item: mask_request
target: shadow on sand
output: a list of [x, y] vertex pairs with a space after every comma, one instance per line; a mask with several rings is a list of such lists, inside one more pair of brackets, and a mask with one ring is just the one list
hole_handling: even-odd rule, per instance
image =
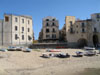
[[99, 69], [93, 68], [86, 68], [84, 71], [76, 75], [100, 75], [100, 67]]

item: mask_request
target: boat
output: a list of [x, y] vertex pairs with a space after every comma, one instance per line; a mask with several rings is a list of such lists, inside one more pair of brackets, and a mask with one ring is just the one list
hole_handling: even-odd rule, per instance
[[43, 53], [41, 57], [46, 58], [50, 58], [50, 56], [48, 54], [44, 53]]
[[60, 50], [50, 49], [45, 50], [48, 52], [62, 52]]
[[95, 48], [93, 47], [84, 47], [85, 50], [95, 50]]

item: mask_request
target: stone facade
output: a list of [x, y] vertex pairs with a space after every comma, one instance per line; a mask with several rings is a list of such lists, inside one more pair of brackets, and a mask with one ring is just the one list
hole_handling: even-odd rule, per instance
[[48, 17], [43, 18], [43, 23], [42, 21], [43, 25], [42, 29], [39, 35], [39, 40], [42, 42], [47, 42], [45, 43], [50, 42], [48, 43], [52, 42], [53, 43], [58, 41], [59, 39], [59, 24], [57, 19], [53, 17], [48, 16]]
[[[59, 28], [58, 20], [56, 20], [56, 18], [51, 17], [47, 17], [43, 19], [43, 26], [41, 32], [39, 34], [39, 41], [43, 42], [41, 43], [46, 42], [51, 43], [51, 40], [53, 44], [54, 43], [54, 39], [55, 39], [57, 43], [67, 43], [67, 46], [70, 47], [77, 47], [92, 46], [96, 46], [94, 47], [100, 46], [100, 13], [94, 13], [96, 14], [92, 14], [90, 19], [82, 20], [77, 19], [76, 21], [76, 18], [73, 16], [66, 16], [65, 19], [65, 23], [62, 29], [60, 31]], [[56, 36], [56, 38], [52, 38], [52, 34], [55, 34]], [[54, 29], [52, 28], [54, 28], [56, 32], [55, 33], [51, 31]], [[53, 23], [55, 23], [55, 26], [53, 26]]]
[[[96, 46], [100, 44], [100, 13], [95, 13], [97, 14], [92, 14], [91, 17], [91, 19], [81, 20], [76, 20], [74, 16], [66, 16], [65, 21], [65, 25], [64, 26], [66, 31], [63, 33], [66, 33], [66, 39], [69, 46], [77, 46], [81, 47], [86, 46]], [[65, 29], [60, 30], [62, 31]]]
[[1, 23], [0, 21], [0, 26], [1, 26], [3, 27], [0, 27], [1, 28], [3, 29], [0, 29], [0, 33], [2, 30], [2, 37], [3, 41], [2, 39], [2, 45], [15, 45], [28, 44], [32, 43], [33, 39], [33, 35], [32, 22], [32, 17], [28, 16], [25, 16], [21, 15], [23, 16], [18, 15], [8, 14], [4, 14], [4, 20], [2, 21], [2, 26]]

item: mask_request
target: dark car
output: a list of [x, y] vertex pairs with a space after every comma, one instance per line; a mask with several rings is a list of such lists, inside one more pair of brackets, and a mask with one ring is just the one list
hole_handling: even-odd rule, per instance
[[59, 53], [61, 54], [57, 54], [57, 57], [62, 58], [69, 58], [71, 56], [67, 53]]

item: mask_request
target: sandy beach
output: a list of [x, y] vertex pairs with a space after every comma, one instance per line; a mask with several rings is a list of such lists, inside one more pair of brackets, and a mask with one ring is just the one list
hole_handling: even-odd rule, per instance
[[[72, 57], [68, 58], [59, 58], [55, 57], [49, 58], [45, 58], [39, 57], [43, 54], [41, 53], [49, 53], [42, 49], [38, 50], [33, 50], [33, 51], [28, 53], [20, 51], [12, 51], [4, 52], [0, 52], [0, 75], [77, 75], [81, 72], [85, 72], [83, 71], [90, 68], [94, 68], [99, 69], [100, 67], [100, 55], [96, 56], [89, 57], [87, 56], [80, 57], [80, 58], [70, 56]], [[63, 52], [68, 53], [71, 55], [75, 55], [76, 50], [77, 51], [81, 51], [85, 52], [83, 50], [79, 49], [59, 49]]]

